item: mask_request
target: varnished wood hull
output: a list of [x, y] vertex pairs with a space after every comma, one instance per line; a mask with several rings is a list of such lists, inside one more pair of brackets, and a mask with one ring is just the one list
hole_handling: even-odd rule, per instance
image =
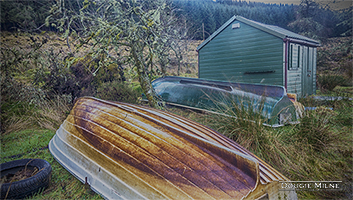
[[[78, 99], [70, 114], [58, 130], [56, 134], [50, 142], [49, 149], [56, 159], [68, 170], [83, 182], [90, 185], [92, 189], [109, 199], [230, 199], [257, 198], [267, 194], [270, 198], [285, 194], [278, 191], [280, 181], [288, 181], [285, 177], [263, 161], [244, 148], [220, 134], [204, 126], [184, 118], [162, 111], [141, 106], [107, 101], [87, 97]], [[296, 197], [294, 192], [286, 192], [287, 196]]]

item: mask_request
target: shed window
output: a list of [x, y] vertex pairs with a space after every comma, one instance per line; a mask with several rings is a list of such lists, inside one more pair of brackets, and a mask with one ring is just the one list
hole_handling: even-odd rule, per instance
[[300, 46], [298, 46], [298, 50], [297, 63], [297, 68], [301, 67], [300, 66]]
[[288, 48], [288, 70], [295, 70], [299, 69], [300, 65], [300, 45], [292, 44], [290, 44]]
[[311, 61], [310, 56], [310, 50], [308, 46], [307, 50], [308, 48], [307, 53], [307, 71], [310, 71], [310, 59]]
[[314, 51], [313, 48], [309, 48], [308, 46], [307, 59], [307, 72], [311, 72], [312, 68], [314, 55]]

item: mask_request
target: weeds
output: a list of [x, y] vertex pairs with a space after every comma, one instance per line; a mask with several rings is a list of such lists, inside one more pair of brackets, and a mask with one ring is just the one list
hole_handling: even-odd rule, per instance
[[6, 134], [14, 131], [18, 131], [30, 128], [43, 128], [52, 130], [56, 130], [65, 118], [69, 111], [72, 104], [76, 98], [83, 96], [97, 96], [101, 98], [111, 100], [137, 102], [138, 97], [138, 93], [126, 85], [123, 69], [118, 65], [114, 63], [107, 63], [108, 67], [98, 71], [97, 66], [102, 60], [92, 58], [88, 56], [78, 59], [69, 67], [64, 65], [63, 61], [65, 54], [61, 48], [59, 51], [50, 47], [44, 50], [44, 46], [51, 40], [47, 34], [45, 37], [35, 37], [31, 35], [26, 41], [29, 47], [22, 48], [17, 45], [6, 43], [7, 39], [2, 38], [1, 42], [0, 69], [1, 98], [0, 102], [1, 110], [1, 132]]
[[331, 142], [335, 141], [339, 138], [336, 132], [331, 129], [333, 117], [338, 115], [333, 111], [324, 107], [319, 107], [314, 111], [307, 111], [301, 120], [301, 123], [297, 126], [299, 130], [296, 130], [296, 136], [301, 143], [306, 143], [312, 146], [314, 150], [322, 151], [329, 147]]
[[347, 127], [348, 128], [352, 129], [353, 121], [353, 103], [351, 100], [345, 99], [347, 100], [342, 100], [333, 104], [333, 106], [335, 109], [337, 113], [337, 114], [334, 119], [336, 124], [339, 126]]
[[[314, 110], [304, 112], [299, 124], [274, 128], [263, 126], [264, 120], [260, 113], [263, 112], [263, 106], [259, 109], [257, 114], [253, 112], [256, 105], [248, 106], [244, 103], [235, 103], [231, 104], [232, 108], [222, 107], [227, 115], [216, 115], [210, 114], [202, 116], [205, 121], [201, 122], [217, 130], [257, 155], [292, 180], [297, 181], [320, 181], [335, 180], [343, 181], [343, 189], [340, 191], [328, 191], [320, 192], [302, 191], [298, 192], [299, 198], [338, 198], [351, 197], [353, 176], [352, 165], [352, 145], [353, 141], [352, 136], [352, 101], [344, 100], [330, 102], [316, 101], [312, 99], [305, 101], [304, 105], [311, 106], [315, 104], [320, 104], [321, 106]], [[327, 108], [327, 106], [335, 107], [333, 110]]]
[[333, 90], [336, 86], [343, 85], [347, 83], [347, 80], [341, 75], [323, 74], [325, 75], [321, 75], [317, 76], [317, 79], [318, 85], [322, 91], [333, 91]]
[[[232, 102], [228, 109], [223, 112], [227, 115], [214, 116], [217, 120], [213, 121], [216, 123], [223, 124], [216, 129], [222, 132], [228, 137], [241, 144], [246, 148], [251, 149], [256, 149], [256, 152], [261, 152], [262, 143], [268, 140], [268, 139], [264, 130], [265, 129], [263, 125], [265, 121], [263, 117], [259, 113], [256, 115], [251, 114], [254, 112], [252, 108], [249, 108], [243, 104], [237, 106], [236, 102]], [[258, 135], [254, 138], [254, 134]], [[233, 109], [229, 108], [233, 106]]]
[[25, 102], [14, 102], [7, 105], [3, 105], [2, 110], [2, 116], [5, 121], [2, 121], [2, 125], [4, 129], [2, 134], [7, 134], [11, 132], [15, 132], [23, 130], [30, 128], [43, 128], [51, 130], [57, 130], [68, 114], [71, 108], [69, 103], [63, 98], [58, 96], [54, 99], [50, 100], [46, 99], [36, 104], [32, 104]]
[[40, 107], [33, 117], [34, 117], [34, 119], [41, 128], [52, 130], [57, 130], [69, 113], [71, 109], [71, 104], [68, 103], [67, 99], [66, 99], [62, 97], [58, 96], [53, 99], [44, 101], [39, 104]]

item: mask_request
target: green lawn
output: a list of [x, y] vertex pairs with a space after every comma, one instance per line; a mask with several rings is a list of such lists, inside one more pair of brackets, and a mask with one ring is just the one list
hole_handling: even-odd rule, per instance
[[54, 136], [55, 132], [50, 130], [35, 130], [30, 129], [11, 133], [5, 135], [1, 135], [1, 163], [19, 159], [32, 158], [37, 158], [47, 160], [51, 164], [52, 168], [51, 182], [47, 189], [29, 198], [32, 199], [103, 199], [102, 197], [94, 192], [87, 186], [82, 183], [72, 175], [57, 162], [51, 154], [48, 148], [48, 144], [51, 138]]

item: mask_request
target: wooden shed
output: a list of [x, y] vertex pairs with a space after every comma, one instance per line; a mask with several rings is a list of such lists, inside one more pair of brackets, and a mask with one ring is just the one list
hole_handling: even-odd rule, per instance
[[315, 94], [316, 88], [316, 48], [321, 44], [317, 41], [303, 36], [279, 27], [265, 24], [250, 20], [240, 16], [234, 16], [197, 47], [198, 55], [198, 64], [199, 78], [205, 79], [236, 82], [284, 86], [288, 93], [295, 93], [299, 98], [308, 95]]

